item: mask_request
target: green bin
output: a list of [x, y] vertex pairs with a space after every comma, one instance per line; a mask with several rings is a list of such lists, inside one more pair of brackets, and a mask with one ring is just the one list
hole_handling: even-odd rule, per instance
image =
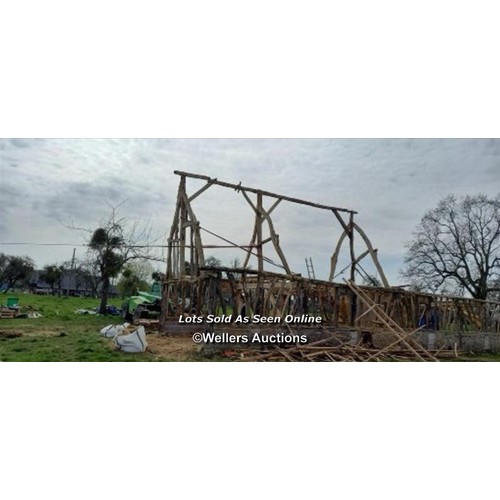
[[18, 306], [19, 302], [19, 298], [13, 297], [8, 297], [7, 300], [7, 307], [11, 308], [14, 307]]

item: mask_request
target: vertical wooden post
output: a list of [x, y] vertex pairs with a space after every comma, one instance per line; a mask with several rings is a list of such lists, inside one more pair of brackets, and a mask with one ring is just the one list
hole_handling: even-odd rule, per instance
[[187, 196], [186, 189], [186, 180], [185, 176], [181, 176], [181, 181], [182, 202], [181, 206], [180, 211], [179, 245], [179, 276], [183, 276], [185, 273], [185, 258], [186, 238], [187, 216], [187, 208], [185, 202]]
[[351, 263], [350, 280], [355, 283], [355, 274], [356, 268], [354, 248], [354, 216], [351, 212], [350, 216], [349, 229], [349, 243]]
[[[191, 225], [190, 230], [190, 264], [189, 273], [192, 277], [193, 276], [195, 272], [195, 254], [194, 233], [194, 229], [193, 225]], [[197, 268], [196, 271], [197, 273]]]
[[262, 197], [262, 193], [258, 192], [257, 195], [257, 202], [256, 225], [256, 232], [257, 238], [256, 238], [258, 261], [258, 269], [259, 273], [263, 271], [263, 255], [262, 232], [262, 210], [263, 206], [262, 203], [263, 199]]
[[199, 275], [199, 267], [204, 265], [204, 255], [201, 237], [200, 232], [200, 223], [197, 221], [193, 221], [193, 229], [195, 232], [194, 238], [195, 246], [195, 268], [193, 269], [192, 276]]
[[261, 192], [257, 192], [257, 197], [256, 229], [256, 238], [257, 250], [258, 266], [259, 276], [258, 274], [255, 302], [255, 312], [259, 314], [261, 313], [260, 309], [262, 306], [264, 286], [264, 279], [261, 273], [265, 270], [264, 269], [262, 227], [263, 215], [263, 196]]
[[[354, 249], [354, 215], [351, 211], [349, 221], [349, 238], [350, 256], [351, 262], [350, 279], [353, 284], [355, 281], [356, 265], [356, 261]], [[351, 302], [351, 310], [350, 325], [354, 326], [355, 321], [357, 312], [357, 295], [354, 293], [352, 293]]]

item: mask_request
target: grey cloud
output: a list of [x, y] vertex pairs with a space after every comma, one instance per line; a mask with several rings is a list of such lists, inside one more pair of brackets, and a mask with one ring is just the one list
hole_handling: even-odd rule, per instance
[[108, 186], [100, 186], [93, 183], [79, 182], [70, 182], [61, 190], [50, 194], [45, 201], [37, 200], [34, 204], [34, 209], [39, 210], [47, 217], [55, 220], [67, 218], [74, 219], [81, 219], [83, 215], [86, 219], [98, 216], [101, 208], [108, 200], [111, 204], [120, 202], [121, 193], [116, 187]]
[[10, 230], [15, 224], [17, 211], [23, 207], [24, 194], [23, 190], [4, 177], [5, 178], [0, 179], [0, 242], [6, 238], [10, 234]]
[[11, 148], [22, 148], [29, 147], [31, 143], [29, 139], [19, 139], [14, 138], [10, 139], [1, 139], [0, 142], [0, 148], [1, 150], [5, 150]]
[[10, 139], [10, 144], [15, 147], [26, 148], [24, 147], [29, 147], [31, 143], [29, 139]]
[[22, 149], [29, 148], [35, 146], [37, 147], [45, 141], [45, 139], [17, 138], [7, 138], [3, 139], [0, 139], [0, 151], [3, 151], [11, 149], [15, 149], [19, 148]]
[[[425, 211], [435, 206], [439, 199], [451, 192], [458, 195], [481, 192], [491, 196], [499, 191], [500, 140], [326, 139], [290, 140], [286, 139], [49, 139], [44, 141], [30, 140], [21, 147], [0, 139], [0, 192], [3, 196], [14, 188], [19, 192], [7, 198], [18, 205], [14, 219], [5, 202], [1, 207], [2, 224], [14, 235], [19, 233], [15, 222], [23, 217], [24, 232], [60, 240], [64, 236], [56, 219], [62, 215], [70, 216], [87, 227], [108, 214], [107, 200], [112, 203], [129, 200], [123, 207], [123, 216], [150, 218], [158, 232], [165, 234], [171, 224], [179, 179], [172, 170], [184, 170], [308, 200], [358, 210], [357, 220], [380, 250], [380, 257], [392, 268], [402, 262], [403, 244]], [[305, 207], [298, 208], [283, 202], [276, 210], [274, 220], [292, 268], [305, 273], [304, 257], [312, 255], [318, 273], [327, 274], [330, 254], [340, 231], [327, 215]], [[246, 243], [251, 236], [253, 220], [248, 206], [240, 195], [213, 186], [195, 202], [196, 213], [205, 227], [239, 243]], [[188, 179], [188, 189], [192, 192], [205, 183]], [[64, 233], [68, 241], [74, 241], [69, 233]], [[214, 238], [205, 235], [207, 243]]]

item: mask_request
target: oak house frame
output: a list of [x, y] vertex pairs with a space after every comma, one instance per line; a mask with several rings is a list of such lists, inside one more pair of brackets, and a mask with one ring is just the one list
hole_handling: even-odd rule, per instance
[[[404, 328], [413, 328], [417, 322], [429, 321], [440, 315], [440, 329], [494, 331], [499, 327], [492, 318], [492, 312], [498, 304], [466, 298], [449, 298], [390, 287], [370, 240], [354, 219], [357, 211], [317, 203], [223, 181], [203, 175], [180, 171], [173, 171], [180, 178], [174, 215], [168, 239], [166, 279], [163, 284], [160, 330], [167, 333], [170, 322], [185, 312], [200, 315], [225, 313], [229, 311], [239, 314], [242, 310], [268, 316], [283, 316], [287, 314], [315, 314], [323, 316], [323, 324], [335, 327], [342, 325], [371, 329], [376, 321], [363, 302], [358, 303], [357, 296], [347, 284], [334, 283], [341, 248], [347, 238], [350, 258], [350, 282], [354, 283], [361, 260], [370, 255], [383, 287], [369, 287], [365, 289], [376, 303], [382, 304], [385, 311]], [[284, 201], [331, 212], [343, 231], [330, 258], [330, 271], [328, 281], [306, 278], [292, 272], [280, 243], [271, 215], [277, 206]], [[253, 233], [248, 244], [234, 243], [202, 227], [192, 207], [192, 202], [215, 185], [236, 191], [245, 199], [254, 215]], [[237, 268], [205, 266], [204, 248], [240, 248], [246, 252], [242, 266]], [[271, 243], [280, 261], [281, 273], [264, 271], [264, 262], [272, 262], [264, 253], [265, 245]], [[225, 245], [203, 245], [202, 230], [224, 240]], [[205, 184], [191, 195], [187, 192], [187, 179], [204, 180]], [[366, 250], [356, 257], [354, 241], [357, 234], [366, 246]], [[257, 270], [251, 269], [247, 266], [252, 255], [257, 257]], [[262, 237], [265, 222], [269, 231], [269, 238]], [[269, 208], [264, 207], [269, 199]]]

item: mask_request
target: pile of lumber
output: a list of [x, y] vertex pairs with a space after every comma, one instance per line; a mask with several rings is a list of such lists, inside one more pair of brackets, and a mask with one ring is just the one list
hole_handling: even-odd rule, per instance
[[0, 307], [0, 319], [8, 319], [15, 318], [18, 314], [18, 310], [5, 307]]
[[367, 343], [362, 340], [356, 344], [345, 340], [340, 331], [336, 332], [323, 332], [328, 337], [311, 343], [285, 347], [276, 345], [270, 346], [269, 352], [263, 353], [243, 354], [242, 360], [249, 361], [430, 361], [434, 362], [447, 358], [459, 356], [456, 350], [446, 350], [442, 349], [432, 352], [426, 349], [414, 338], [414, 334], [423, 328], [418, 328], [410, 332], [406, 331], [385, 312], [380, 305], [374, 302], [365, 292], [350, 281], [346, 281], [347, 285], [351, 290], [368, 308], [367, 312], [372, 311], [378, 321], [382, 324], [385, 338], [387, 339], [382, 347], [376, 347], [371, 340]]
[[337, 346], [322, 345], [333, 339], [331, 338], [305, 345], [288, 347], [271, 346], [268, 352], [262, 353], [243, 353], [241, 361], [259, 361], [324, 362], [334, 361], [355, 362], [372, 361], [376, 362], [393, 361], [435, 361], [455, 357], [459, 354], [453, 350], [442, 350], [431, 352], [421, 347], [411, 349], [389, 346], [381, 349], [364, 347], [359, 345], [352, 345], [344, 344]]

